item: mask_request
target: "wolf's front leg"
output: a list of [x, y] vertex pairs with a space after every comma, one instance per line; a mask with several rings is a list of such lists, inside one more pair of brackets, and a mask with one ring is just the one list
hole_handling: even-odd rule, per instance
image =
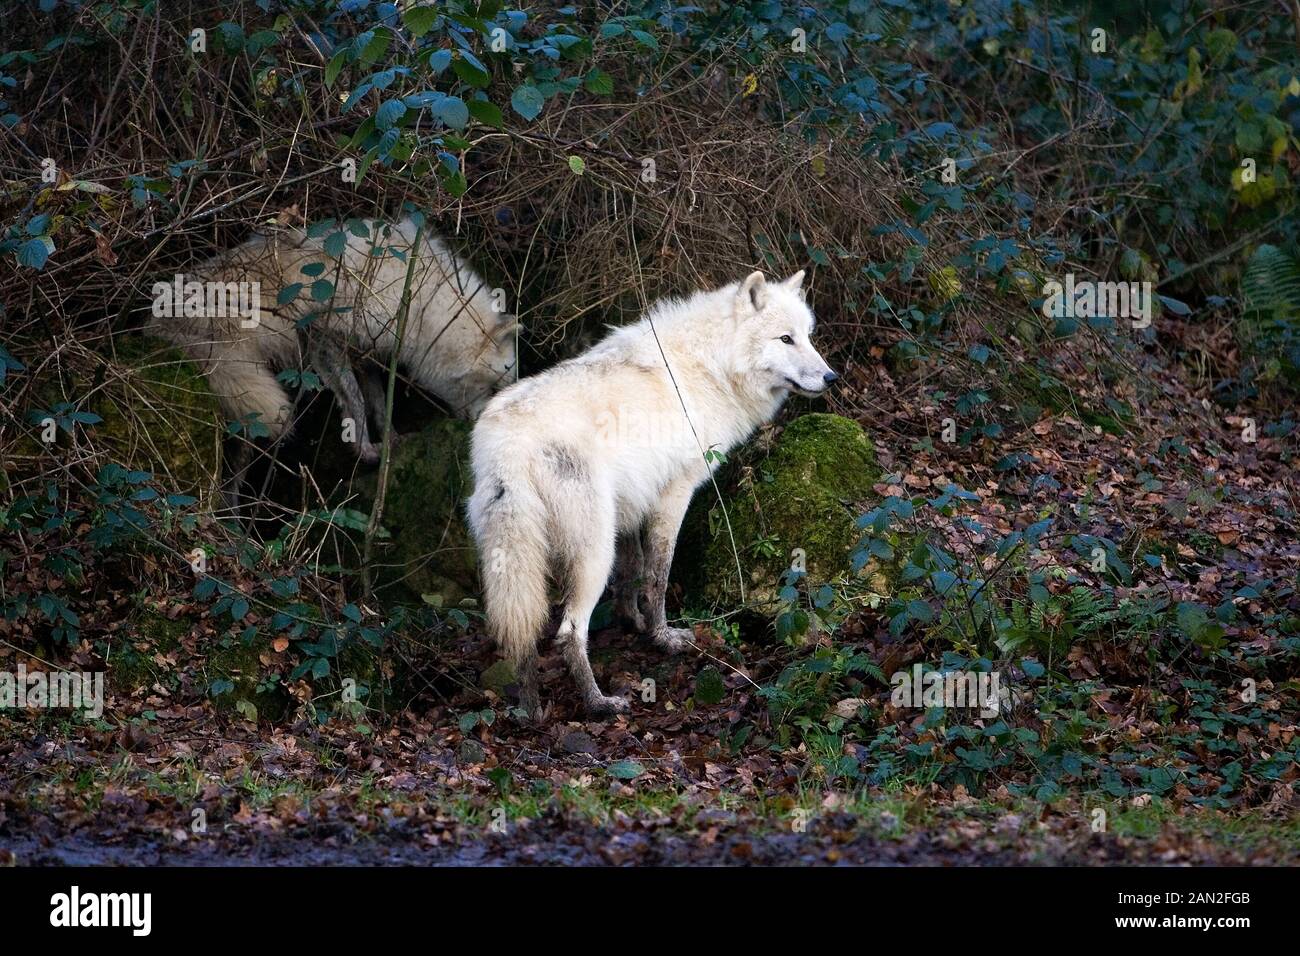
[[322, 329], [312, 329], [308, 334], [308, 357], [326, 385], [335, 395], [341, 406], [344, 416], [353, 420], [358, 456], [366, 464], [377, 464], [380, 457], [380, 449], [370, 441], [366, 402], [348, 355], [346, 344], [341, 338]]
[[668, 579], [678, 535], [694, 489], [693, 482], [677, 481], [668, 486], [656, 511], [651, 514], [646, 526], [644, 572], [646, 582], [645, 595], [648, 606], [647, 631], [658, 648], [674, 653], [679, 652], [693, 642], [694, 634], [691, 629], [668, 627], [665, 602]]

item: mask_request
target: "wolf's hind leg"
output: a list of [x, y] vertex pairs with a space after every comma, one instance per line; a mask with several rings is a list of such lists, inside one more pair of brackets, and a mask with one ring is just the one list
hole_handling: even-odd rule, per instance
[[659, 506], [648, 520], [645, 532], [645, 553], [644, 572], [646, 580], [645, 596], [648, 606], [647, 630], [655, 646], [672, 653], [679, 652], [693, 642], [694, 632], [686, 628], [668, 627], [665, 603], [667, 584], [677, 538], [694, 489], [693, 482], [679, 481], [669, 485], [663, 493]]
[[528, 715], [530, 719], [537, 719], [541, 712], [539, 693], [538, 668], [538, 656], [536, 646], [534, 645], [526, 649], [520, 659], [514, 662], [515, 675], [518, 683], [520, 706]]
[[585, 502], [581, 507], [586, 514], [561, 516], [560, 527], [566, 532], [562, 550], [567, 559], [567, 599], [556, 640], [562, 646], [565, 659], [583, 697], [585, 709], [594, 716], [628, 711], [630, 703], [622, 697], [604, 695], [595, 680], [587, 654], [588, 633], [590, 618], [608, 582], [614, 559], [614, 531], [612, 514], [606, 514], [597, 505], [593, 516], [591, 502]]
[[638, 633], [646, 633], [648, 629], [647, 619], [641, 608], [640, 599], [644, 582], [644, 556], [640, 528], [631, 532], [619, 535], [617, 540], [614, 582], [614, 588], [616, 615]]
[[387, 370], [372, 361], [365, 361], [362, 366], [359, 378], [366, 406], [369, 411], [371, 424], [377, 434], [382, 434], [387, 398]]
[[344, 415], [352, 420], [355, 433], [358, 457], [368, 464], [378, 463], [380, 455], [379, 449], [370, 439], [366, 402], [347, 353], [346, 343], [337, 336], [322, 329], [313, 329], [308, 334], [308, 356], [310, 362], [320, 374], [326, 386], [333, 392], [340, 404]]

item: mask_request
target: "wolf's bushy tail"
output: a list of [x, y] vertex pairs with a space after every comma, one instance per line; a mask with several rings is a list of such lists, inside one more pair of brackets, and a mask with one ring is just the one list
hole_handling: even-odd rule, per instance
[[547, 515], [545, 504], [524, 468], [508, 468], [497, 462], [487, 475], [476, 469], [476, 487], [469, 501], [468, 514], [478, 548], [489, 632], [521, 681], [525, 698], [531, 693], [535, 696], [534, 673], [537, 643], [549, 613]]

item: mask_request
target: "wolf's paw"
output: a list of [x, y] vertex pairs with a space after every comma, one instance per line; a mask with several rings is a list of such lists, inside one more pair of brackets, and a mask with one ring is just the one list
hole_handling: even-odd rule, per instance
[[620, 618], [637, 634], [644, 634], [650, 630], [646, 619], [635, 600], [621, 602], [616, 609]]
[[616, 696], [600, 696], [589, 698], [585, 703], [585, 708], [589, 715], [597, 717], [611, 716], [616, 714], [627, 713], [630, 709], [630, 702], [624, 698]]
[[522, 691], [517, 709], [525, 715], [523, 719], [523, 723], [541, 724], [545, 715], [536, 692], [531, 693]]
[[656, 647], [670, 653], [679, 653], [693, 644], [695, 635], [692, 629], [663, 627], [653, 635], [653, 642]]

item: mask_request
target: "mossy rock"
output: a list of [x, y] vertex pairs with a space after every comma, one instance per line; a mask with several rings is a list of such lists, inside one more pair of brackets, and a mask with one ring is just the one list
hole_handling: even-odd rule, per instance
[[[215, 396], [198, 367], [179, 350], [155, 338], [122, 335], [113, 340], [110, 354], [95, 354], [93, 362], [73, 364], [64, 382], [37, 382], [34, 402], [46, 406], [32, 411], [49, 411], [66, 402], [76, 410], [95, 413], [103, 420], [86, 428], [85, 438], [105, 462], [113, 461], [132, 469], [151, 472], [166, 491], [206, 497], [218, 487], [224, 431], [223, 418]], [[41, 446], [35, 426], [14, 443], [10, 480], [46, 470], [50, 451]], [[56, 449], [67, 445], [68, 436], [58, 433]]]
[[850, 571], [850, 552], [861, 537], [854, 520], [875, 496], [873, 486], [881, 477], [871, 440], [857, 423], [838, 415], [808, 414], [789, 423], [767, 450], [756, 446], [743, 452], [718, 474], [732, 532], [729, 536], [720, 505], [710, 483], [701, 488], [685, 521], [671, 579], [683, 583], [689, 602], [730, 609], [740, 606], [741, 597], [732, 535], [745, 573], [745, 604], [756, 610], [772, 607], [797, 549], [802, 549], [809, 582], [823, 582]]
[[[464, 520], [464, 503], [472, 487], [469, 453], [470, 422], [445, 418], [428, 425], [421, 431], [405, 435], [394, 450], [381, 524], [391, 536], [376, 542], [375, 569], [380, 589], [409, 596], [435, 598], [448, 608], [478, 593], [477, 552]], [[349, 506], [369, 514], [378, 488], [378, 470], [356, 475], [350, 489], [357, 496]]]

